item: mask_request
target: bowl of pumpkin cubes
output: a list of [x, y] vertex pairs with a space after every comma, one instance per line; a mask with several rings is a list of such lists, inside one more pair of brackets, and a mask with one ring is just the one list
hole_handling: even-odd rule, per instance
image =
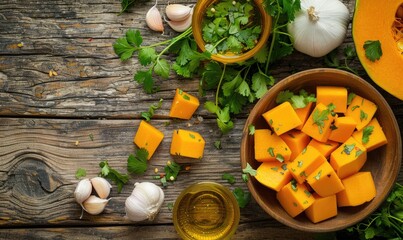
[[370, 84], [361, 78], [351, 73], [335, 69], [320, 68], [303, 71], [292, 75], [278, 82], [253, 107], [244, 126], [241, 144], [241, 166], [244, 172], [251, 173], [247, 185], [253, 197], [263, 210], [280, 222], [295, 229], [311, 232], [326, 232], [340, 230], [358, 223], [378, 208], [388, 195], [396, 180], [400, 170], [402, 154], [402, 142], [398, 124], [390, 107], [381, 94]]

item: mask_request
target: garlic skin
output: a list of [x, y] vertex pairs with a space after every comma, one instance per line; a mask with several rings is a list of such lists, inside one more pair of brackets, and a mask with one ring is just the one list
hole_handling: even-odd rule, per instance
[[111, 184], [104, 178], [100, 177], [95, 177], [90, 180], [92, 184], [92, 186], [95, 190], [98, 195], [101, 199], [105, 199], [109, 196], [111, 188], [112, 188]]
[[88, 199], [91, 194], [92, 190], [92, 186], [91, 181], [87, 178], [85, 179], [83, 179], [78, 183], [74, 192], [75, 201], [81, 205], [82, 205], [83, 202]]
[[135, 187], [133, 191], [130, 196], [126, 199], [125, 206], [126, 216], [132, 221], [138, 222], [139, 221], [148, 220], [152, 221], [155, 217], [159, 211], [161, 207], [164, 200], [164, 193], [161, 188], [153, 183], [149, 182], [143, 182], [141, 183], [135, 183]]
[[83, 202], [83, 209], [90, 214], [95, 215], [102, 213], [110, 199], [102, 199], [94, 195], [91, 195], [87, 200]]
[[166, 6], [165, 12], [168, 18], [172, 21], [182, 21], [188, 18], [191, 13], [192, 9], [191, 7], [185, 5], [179, 4], [170, 4]]
[[288, 24], [288, 33], [292, 36], [294, 48], [299, 51], [313, 57], [322, 57], [341, 45], [345, 38], [349, 21], [349, 12], [346, 6], [338, 0], [301, 0], [301, 9], [295, 16], [294, 21]]
[[162, 17], [157, 7], [157, 1], [154, 6], [149, 9], [146, 15], [146, 23], [149, 28], [155, 31], [162, 32], [164, 31], [164, 25], [163, 27]]

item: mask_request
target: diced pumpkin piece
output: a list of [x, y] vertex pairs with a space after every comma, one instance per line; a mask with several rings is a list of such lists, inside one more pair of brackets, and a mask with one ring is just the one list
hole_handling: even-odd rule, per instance
[[325, 106], [324, 104], [320, 103], [318, 104], [317, 104], [315, 108], [304, 125], [301, 131], [320, 142], [325, 142], [327, 141], [331, 131], [330, 127], [335, 117], [329, 106]]
[[328, 139], [334, 141], [342, 143], [346, 141], [352, 134], [354, 131], [356, 126], [356, 122], [355, 121], [352, 117], [345, 116], [343, 117], [339, 117], [335, 119], [334, 124], [331, 125], [331, 132]]
[[370, 122], [374, 115], [377, 109], [377, 105], [376, 105], [372, 102], [360, 96], [356, 95], [355, 95], [350, 104], [345, 114], [347, 116], [349, 116], [353, 118], [356, 122], [357, 123], [356, 128], [359, 132], [361, 130]]
[[183, 119], [190, 119], [199, 106], [200, 104], [198, 98], [195, 97], [185, 92], [180, 89], [176, 89], [176, 92], [173, 100], [172, 103], [169, 115], [171, 117]]
[[308, 208], [305, 211], [306, 216], [314, 223], [317, 223], [322, 221], [333, 217], [337, 215], [338, 211], [337, 210], [337, 200], [336, 195], [332, 195], [325, 197], [321, 197], [318, 195], [314, 193], [313, 195], [315, 199], [314, 203]]
[[197, 132], [180, 129], [174, 130], [170, 150], [170, 154], [173, 155], [191, 158], [202, 159], [205, 145], [205, 141], [201, 135]]
[[311, 193], [308, 190], [304, 184], [299, 184], [292, 180], [287, 184], [278, 192], [276, 196], [281, 205], [285, 210], [291, 217], [295, 217], [306, 209], [313, 204], [315, 200]]
[[347, 90], [345, 87], [332, 86], [318, 86], [316, 89], [316, 93], [317, 103], [321, 103], [325, 105], [326, 106], [332, 103], [336, 106], [335, 107], [334, 112], [339, 113], [346, 113], [348, 95]]
[[339, 207], [350, 206], [357, 206], [370, 201], [376, 196], [376, 190], [374, 182], [372, 176], [371, 172], [359, 172], [346, 178], [341, 180], [345, 188], [344, 190], [336, 194], [337, 198], [337, 203]]
[[343, 179], [358, 172], [362, 167], [365, 163], [367, 158], [367, 152], [366, 148], [352, 137], [351, 137], [345, 142], [341, 146], [331, 153], [330, 159], [330, 163], [335, 170], [340, 179]]
[[262, 115], [269, 125], [277, 135], [280, 135], [288, 131], [301, 125], [302, 123], [291, 104], [288, 102], [284, 102], [266, 112]]
[[150, 159], [163, 139], [164, 138], [164, 134], [156, 128], [150, 124], [143, 120], [142, 120], [139, 125], [138, 129], [134, 137], [133, 141], [139, 148], [143, 148], [147, 150], [148, 152], [148, 160]]
[[281, 135], [280, 136], [291, 150], [291, 155], [289, 161], [293, 161], [302, 151], [309, 143], [311, 139], [310, 138], [309, 136], [302, 132], [297, 130], [291, 130]]
[[362, 130], [354, 132], [352, 136], [365, 147], [366, 147], [368, 152], [375, 149], [386, 144], [387, 144], [387, 139], [377, 119], [378, 118], [373, 118]]
[[274, 162], [263, 162], [256, 170], [257, 172], [255, 177], [257, 181], [259, 181], [261, 184], [278, 192], [285, 185], [292, 179], [292, 177], [288, 169], [287, 168], [287, 164], [276, 161]]
[[325, 142], [320, 142], [314, 139], [312, 139], [308, 145], [313, 147], [317, 150], [326, 158], [328, 158], [333, 151], [339, 146], [339, 143], [332, 141], [329, 140]]
[[327, 161], [325, 157], [318, 151], [314, 148], [310, 146], [307, 146], [295, 159], [294, 161], [289, 163], [288, 167], [293, 177], [298, 183], [302, 184], [311, 173], [315, 171], [320, 165]]
[[307, 120], [311, 112], [312, 108], [314, 104], [313, 102], [309, 102], [304, 108], [296, 108], [295, 111], [297, 114], [302, 123], [300, 123], [302, 124], [295, 129], [301, 130], [303, 126]]
[[291, 150], [283, 140], [273, 132], [268, 129], [256, 129], [254, 135], [254, 141], [255, 159], [260, 162], [269, 161], [277, 161], [281, 162], [289, 160], [291, 155]]
[[335, 194], [339, 192], [344, 189], [344, 187], [340, 179], [335, 172], [331, 165], [326, 161], [308, 176], [307, 181], [308, 183], [316, 193], [322, 197], [330, 196]]

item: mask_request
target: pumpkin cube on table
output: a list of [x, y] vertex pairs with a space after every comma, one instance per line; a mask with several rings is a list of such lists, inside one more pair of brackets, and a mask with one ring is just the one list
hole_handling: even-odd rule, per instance
[[162, 141], [164, 137], [164, 134], [159, 130], [150, 124], [143, 120], [142, 119], [139, 126], [134, 138], [134, 142], [139, 148], [143, 148], [147, 150], [148, 152], [148, 160], [150, 159]]
[[173, 131], [171, 146], [170, 149], [170, 155], [188, 158], [201, 159], [203, 156], [205, 144], [205, 141], [201, 135], [197, 132], [180, 129]]
[[180, 89], [176, 89], [175, 95], [173, 100], [169, 114], [170, 118], [171, 117], [182, 119], [186, 119], [186, 120], [190, 119], [199, 106], [200, 104], [198, 98], [195, 97], [185, 92]]

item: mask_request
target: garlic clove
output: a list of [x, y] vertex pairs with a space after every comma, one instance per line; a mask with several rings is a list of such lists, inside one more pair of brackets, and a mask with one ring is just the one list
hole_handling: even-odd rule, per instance
[[157, 1], [156, 4], [148, 10], [147, 14], [146, 15], [146, 23], [149, 28], [155, 31], [162, 32], [164, 31], [164, 28], [161, 15], [157, 7]]
[[88, 199], [91, 194], [92, 190], [92, 186], [91, 181], [87, 178], [82, 180], [77, 184], [77, 186], [74, 192], [75, 201], [81, 205], [82, 205], [83, 202]]
[[166, 6], [165, 12], [170, 21], [181, 21], [186, 19], [190, 14], [192, 10], [192, 8], [188, 6], [180, 4], [170, 4]]
[[177, 32], [183, 32], [189, 28], [191, 26], [192, 22], [192, 15], [191, 13], [188, 17], [183, 20], [179, 21], [166, 21], [171, 28]]
[[133, 191], [131, 195], [126, 199], [125, 206], [126, 215], [130, 220], [135, 221], [139, 221], [148, 220], [152, 221], [158, 213], [161, 207], [164, 200], [164, 193], [161, 188], [153, 183], [147, 182], [143, 182], [141, 183], [136, 183]]
[[93, 187], [98, 195], [101, 199], [105, 199], [109, 196], [111, 188], [112, 188], [111, 184], [104, 178], [100, 177], [95, 177], [90, 180], [91, 182]]
[[90, 214], [95, 215], [100, 214], [105, 208], [110, 199], [101, 199], [94, 195], [91, 195], [87, 200], [83, 202], [83, 209]]

